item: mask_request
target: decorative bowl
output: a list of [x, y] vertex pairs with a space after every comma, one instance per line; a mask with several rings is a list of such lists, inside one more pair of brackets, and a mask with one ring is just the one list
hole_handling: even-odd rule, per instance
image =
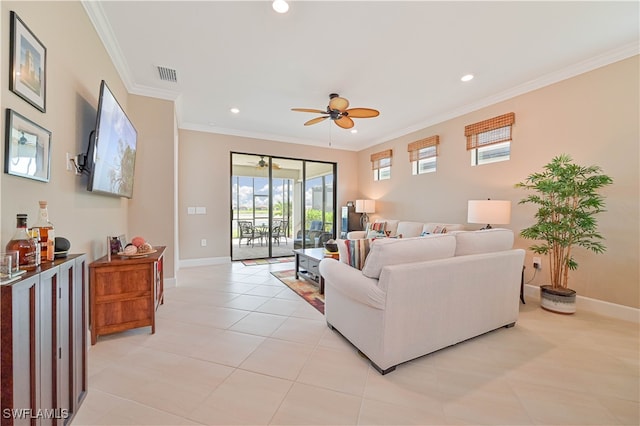
[[325, 243], [325, 249], [330, 252], [336, 252], [338, 251], [338, 247], [336, 243], [327, 243], [329, 242]]

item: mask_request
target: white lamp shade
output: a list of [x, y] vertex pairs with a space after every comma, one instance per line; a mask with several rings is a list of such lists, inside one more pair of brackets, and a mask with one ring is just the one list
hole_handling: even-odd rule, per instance
[[510, 224], [511, 206], [511, 201], [505, 200], [468, 200], [468, 223], [489, 224]]
[[375, 200], [356, 200], [356, 205], [355, 209], [357, 213], [374, 213], [375, 211]]

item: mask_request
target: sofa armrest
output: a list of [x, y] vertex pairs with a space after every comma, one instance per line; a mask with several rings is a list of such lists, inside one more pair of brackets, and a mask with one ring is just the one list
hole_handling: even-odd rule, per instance
[[347, 239], [352, 240], [358, 239], [362, 239], [366, 238], [366, 231], [351, 231], [347, 233]]
[[343, 262], [329, 258], [325, 258], [320, 263], [319, 268], [320, 274], [323, 278], [325, 283], [325, 296], [330, 299], [330, 295], [334, 290], [342, 295], [369, 306], [376, 309], [384, 309], [386, 295], [378, 286], [378, 280], [364, 276], [361, 271]]

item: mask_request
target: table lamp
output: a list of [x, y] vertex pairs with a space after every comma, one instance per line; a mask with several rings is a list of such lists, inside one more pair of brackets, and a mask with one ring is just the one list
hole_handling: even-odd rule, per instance
[[355, 212], [359, 213], [363, 213], [360, 219], [363, 229], [366, 229], [366, 226], [369, 221], [368, 213], [375, 213], [375, 200], [356, 200]]
[[468, 223], [477, 223], [486, 224], [486, 226], [480, 229], [492, 229], [491, 223], [496, 224], [510, 224], [511, 205], [511, 201], [507, 200], [494, 200], [489, 199], [485, 200], [468, 200]]

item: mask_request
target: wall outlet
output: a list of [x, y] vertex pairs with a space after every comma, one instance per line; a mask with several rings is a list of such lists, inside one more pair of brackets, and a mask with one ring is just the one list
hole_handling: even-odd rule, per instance
[[534, 269], [541, 270], [542, 270], [541, 258], [539, 257], [533, 257], [533, 265]]
[[201, 239], [201, 245], [202, 247], [206, 247], [207, 245], [207, 240], [205, 239]]

